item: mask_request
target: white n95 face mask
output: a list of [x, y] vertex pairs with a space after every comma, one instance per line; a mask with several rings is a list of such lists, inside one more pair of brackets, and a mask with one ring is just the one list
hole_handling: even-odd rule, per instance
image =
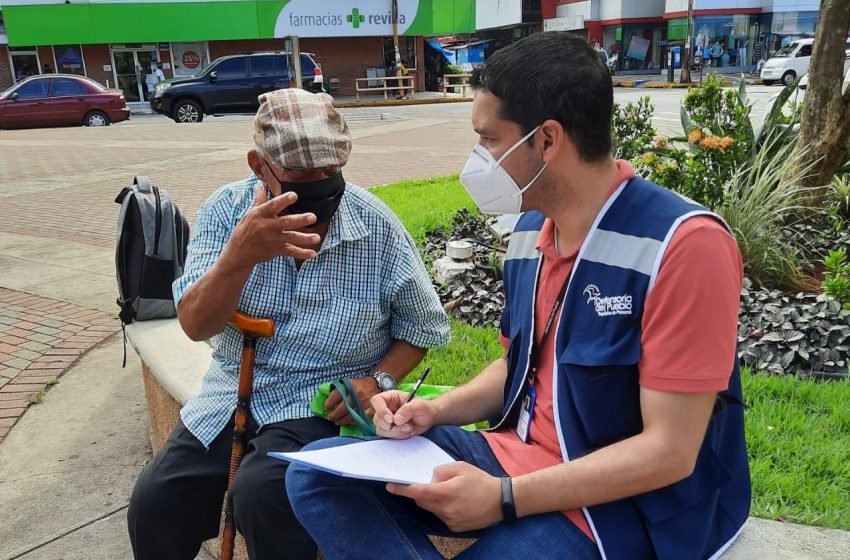
[[520, 213], [522, 205], [522, 194], [531, 187], [547, 167], [548, 163], [544, 164], [540, 170], [525, 187], [520, 188], [501, 164], [512, 152], [535, 133], [540, 128], [537, 126], [506, 151], [499, 159], [495, 160], [488, 150], [479, 144], [475, 145], [460, 175], [460, 181], [481, 211], [487, 213]]

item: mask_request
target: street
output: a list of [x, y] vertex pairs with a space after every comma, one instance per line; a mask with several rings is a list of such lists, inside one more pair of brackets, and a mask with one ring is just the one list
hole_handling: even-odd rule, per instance
[[[629, 102], [635, 102], [643, 96], [649, 96], [655, 107], [653, 122], [657, 129], [667, 134], [679, 134], [681, 130], [679, 107], [687, 90], [677, 89], [615, 88], [615, 103], [623, 105]], [[340, 110], [350, 122], [375, 120], [376, 116], [383, 114], [385, 119], [414, 118], [439, 118], [468, 119], [471, 111], [471, 104], [466, 103], [396, 106], [381, 108], [348, 108]], [[778, 86], [749, 85], [746, 90], [753, 106], [752, 117], [756, 124], [760, 123], [765, 115], [767, 103], [770, 97], [780, 92], [782, 88]], [[172, 122], [162, 115], [134, 115], [130, 121], [115, 126], [131, 126], [141, 124]], [[228, 115], [219, 117], [206, 117], [206, 122], [226, 122], [251, 120], [253, 115]]]

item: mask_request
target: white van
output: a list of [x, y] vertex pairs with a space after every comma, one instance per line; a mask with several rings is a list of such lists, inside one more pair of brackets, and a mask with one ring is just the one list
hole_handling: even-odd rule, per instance
[[[793, 41], [780, 49], [765, 64], [761, 71], [760, 77], [765, 85], [771, 85], [779, 80], [786, 85], [790, 84], [799, 76], [806, 75], [810, 64], [814, 39], [809, 38]], [[850, 66], [850, 38], [845, 45], [845, 52], [844, 73]]]

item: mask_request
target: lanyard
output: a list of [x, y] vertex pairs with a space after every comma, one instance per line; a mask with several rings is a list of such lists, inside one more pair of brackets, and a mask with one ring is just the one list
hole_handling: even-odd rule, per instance
[[549, 315], [539, 342], [533, 343], [529, 357], [530, 363], [529, 372], [527, 378], [529, 385], [533, 386], [537, 370], [537, 363], [541, 349], [544, 345], [555, 318], [563, 302], [570, 280], [571, 274], [569, 274], [558, 294]]

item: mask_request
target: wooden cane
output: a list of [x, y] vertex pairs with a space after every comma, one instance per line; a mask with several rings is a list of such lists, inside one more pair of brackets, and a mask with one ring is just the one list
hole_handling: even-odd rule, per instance
[[235, 532], [233, 516], [229, 502], [229, 494], [235, 475], [243, 457], [245, 446], [245, 434], [249, 413], [249, 400], [252, 388], [253, 372], [257, 338], [273, 336], [274, 328], [274, 321], [270, 319], [257, 319], [235, 312], [229, 321], [241, 332], [243, 339], [238, 381], [237, 402], [234, 420], [234, 429], [230, 463], [225, 498], [225, 521], [223, 530], [220, 556], [221, 560], [232, 560], [234, 552]]

